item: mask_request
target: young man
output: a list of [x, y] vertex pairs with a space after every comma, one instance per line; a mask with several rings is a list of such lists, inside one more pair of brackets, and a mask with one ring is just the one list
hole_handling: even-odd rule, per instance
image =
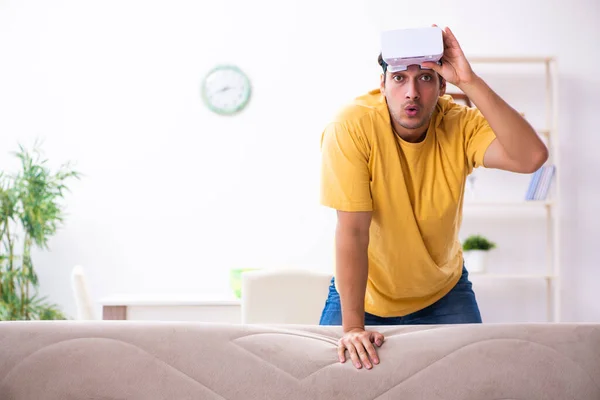
[[[446, 27], [443, 32], [444, 50], [441, 65], [431, 62], [410, 66], [404, 71], [390, 72], [380, 54], [379, 61], [383, 69], [379, 89], [358, 98], [341, 112], [324, 130], [322, 138], [322, 204], [337, 210], [336, 247], [336, 271], [321, 318], [321, 325], [343, 325], [344, 336], [339, 341], [338, 352], [340, 363], [346, 360], [346, 349], [355, 367], [370, 367], [379, 363], [375, 345], [383, 345], [384, 335], [364, 327], [376, 325], [478, 323], [482, 321], [463, 260], [461, 245], [458, 237], [462, 216], [462, 205], [466, 177], [477, 167], [495, 168], [520, 173], [533, 173], [547, 160], [549, 152], [532, 127], [474, 72], [450, 29]], [[476, 109], [456, 104], [445, 94], [446, 82], [456, 85], [470, 98]]]

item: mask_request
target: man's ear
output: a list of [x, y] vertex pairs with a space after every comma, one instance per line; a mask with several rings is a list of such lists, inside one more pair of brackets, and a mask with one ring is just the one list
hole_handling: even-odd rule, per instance
[[386, 94], [384, 93], [385, 89], [385, 73], [382, 73], [380, 76], [380, 90], [381, 94]]
[[445, 95], [446, 91], [446, 80], [439, 75], [438, 74], [440, 81], [440, 92], [439, 96], [441, 96]]

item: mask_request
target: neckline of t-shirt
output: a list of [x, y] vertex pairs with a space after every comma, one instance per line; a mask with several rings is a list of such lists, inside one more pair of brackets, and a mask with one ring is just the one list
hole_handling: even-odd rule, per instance
[[418, 150], [429, 142], [435, 131], [432, 126], [434, 119], [432, 118], [429, 123], [425, 136], [422, 141], [416, 142], [410, 142], [404, 139], [396, 133], [392, 126], [392, 132], [402, 147], [407, 149], [414, 150]]

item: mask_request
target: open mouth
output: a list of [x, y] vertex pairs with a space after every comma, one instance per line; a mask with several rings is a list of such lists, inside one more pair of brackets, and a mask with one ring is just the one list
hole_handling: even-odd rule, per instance
[[409, 106], [405, 107], [405, 111], [408, 116], [415, 116], [417, 115], [419, 111], [419, 107], [411, 105], [412, 106]]

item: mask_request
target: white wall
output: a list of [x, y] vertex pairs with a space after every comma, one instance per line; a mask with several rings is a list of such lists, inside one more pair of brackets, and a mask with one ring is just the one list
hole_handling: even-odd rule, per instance
[[[575, 0], [569, 5], [549, 1], [459, 2], [337, 1], [121, 1], [117, 2], [0, 0], [0, 168], [15, 167], [9, 154], [19, 142], [30, 145], [37, 136], [43, 138], [45, 152], [54, 164], [74, 159], [85, 178], [72, 186], [65, 226], [51, 242], [51, 252], [35, 253], [43, 291], [73, 316], [75, 309], [69, 284], [70, 267], [79, 263], [86, 268], [95, 299], [117, 293], [187, 293], [228, 290], [227, 269], [239, 267], [278, 268], [296, 266], [330, 270], [332, 266], [333, 214], [318, 206], [319, 135], [325, 122], [342, 103], [378, 84], [378, 34], [381, 29], [434, 24], [451, 26], [467, 54], [518, 55], [553, 55], [559, 57], [563, 234], [562, 251], [564, 320], [589, 321], [600, 319], [597, 253], [599, 187], [591, 173], [598, 170], [597, 95], [600, 89], [600, 56], [594, 51], [600, 40], [600, 6], [597, 0]], [[235, 63], [251, 76], [254, 92], [249, 108], [236, 118], [217, 117], [202, 105], [198, 91], [204, 74], [218, 63]], [[501, 307], [507, 289], [480, 289], [488, 320], [535, 320], [539, 309], [518, 315]], [[493, 256], [510, 269], [520, 250], [507, 243]], [[499, 228], [498, 238], [523, 232], [528, 220], [514, 226], [491, 221], [485, 228]], [[497, 90], [518, 96], [522, 87], [509, 81]], [[535, 289], [520, 287], [512, 293], [535, 293]], [[536, 238], [533, 228], [524, 239]]]

